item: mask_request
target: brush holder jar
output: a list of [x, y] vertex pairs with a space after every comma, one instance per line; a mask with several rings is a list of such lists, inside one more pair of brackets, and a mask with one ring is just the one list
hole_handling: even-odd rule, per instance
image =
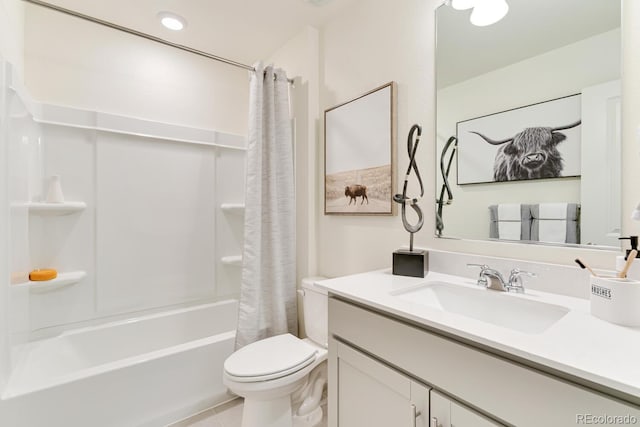
[[617, 324], [627, 326], [640, 326], [640, 281], [628, 279], [604, 277], [597, 277], [591, 276], [590, 281], [590, 298], [591, 314], [606, 321]]

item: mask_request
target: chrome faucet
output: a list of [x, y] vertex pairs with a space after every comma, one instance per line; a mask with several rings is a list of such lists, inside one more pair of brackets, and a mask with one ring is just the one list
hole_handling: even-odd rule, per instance
[[466, 264], [470, 267], [480, 267], [480, 272], [477, 280], [477, 284], [488, 289], [504, 292], [512, 291], [518, 293], [524, 293], [525, 289], [523, 285], [522, 275], [526, 275], [530, 277], [536, 277], [535, 273], [528, 272], [515, 268], [511, 270], [508, 281], [507, 282], [498, 270], [491, 268], [485, 264]]
[[523, 285], [522, 275], [525, 275], [529, 277], [538, 277], [535, 273], [524, 271], [517, 268], [511, 270], [507, 286], [507, 290], [516, 292], [517, 293], [524, 293], [525, 289]]

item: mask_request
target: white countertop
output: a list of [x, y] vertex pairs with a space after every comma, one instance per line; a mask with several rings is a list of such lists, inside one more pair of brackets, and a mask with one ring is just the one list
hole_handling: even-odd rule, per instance
[[[608, 388], [640, 398], [640, 328], [630, 328], [609, 323], [590, 315], [590, 301], [581, 299], [527, 289], [524, 294], [508, 294], [509, 297], [534, 300], [566, 307], [570, 311], [549, 328], [539, 333], [526, 333], [488, 323], [402, 299], [394, 295], [403, 290], [419, 287], [430, 282], [450, 282], [462, 286], [478, 289], [475, 280], [433, 272], [429, 272], [425, 278], [416, 278], [392, 275], [388, 269], [320, 281], [317, 285], [328, 290], [331, 294], [339, 296], [423, 325], [535, 363]], [[497, 292], [490, 290], [479, 290], [483, 292]]]

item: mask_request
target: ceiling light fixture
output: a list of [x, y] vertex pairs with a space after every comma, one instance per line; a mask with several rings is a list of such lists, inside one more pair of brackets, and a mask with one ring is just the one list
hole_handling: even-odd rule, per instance
[[186, 20], [182, 17], [174, 13], [170, 12], [163, 11], [158, 13], [158, 17], [163, 26], [171, 30], [176, 31], [182, 30], [187, 24]]
[[446, 0], [444, 3], [450, 5], [453, 9], [460, 10], [465, 10], [473, 8], [470, 18], [471, 24], [478, 26], [487, 26], [497, 22], [503, 18], [507, 14], [509, 7], [505, 0]]
[[474, 7], [476, 3], [476, 0], [451, 0], [451, 5], [454, 9], [459, 10], [464, 10], [469, 9]]
[[507, 14], [509, 7], [505, 0], [478, 0], [474, 6], [473, 10], [470, 17], [470, 21], [473, 25], [480, 26], [486, 26], [491, 25], [499, 21]]

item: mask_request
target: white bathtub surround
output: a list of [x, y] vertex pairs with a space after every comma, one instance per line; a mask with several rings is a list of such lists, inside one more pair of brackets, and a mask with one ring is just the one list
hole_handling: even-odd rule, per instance
[[[46, 265], [63, 273], [82, 272], [87, 273], [77, 285], [64, 287], [42, 287], [43, 293], [27, 292], [24, 299], [16, 287], [10, 288], [13, 345], [43, 336], [42, 331], [77, 328], [79, 324], [118, 317], [126, 313], [136, 316], [145, 311], [238, 298], [240, 285], [240, 267], [223, 267], [220, 258], [242, 253], [242, 216], [225, 214], [220, 208], [223, 203], [240, 204], [244, 202], [245, 137], [176, 124], [162, 123], [109, 113], [41, 103], [33, 100], [19, 80], [13, 81], [9, 90], [12, 101], [12, 131], [8, 146], [10, 160], [11, 269], [14, 284], [28, 281], [23, 273]], [[61, 177], [65, 203], [46, 203], [47, 180], [53, 174]]]
[[15, 351], [20, 356], [0, 403], [0, 425], [49, 426], [123, 426], [127, 425], [146, 426], [166, 425], [214, 406], [231, 398], [222, 384], [222, 363], [233, 351], [237, 313], [237, 301], [228, 301], [177, 310], [65, 332], [56, 337], [26, 344]]
[[[156, 122], [102, 112], [39, 103], [32, 100], [17, 79], [1, 94], [11, 100], [11, 110], [0, 109], [0, 124], [10, 124], [5, 152], [8, 167], [0, 180], [8, 180], [8, 197], [5, 206], [10, 222], [7, 257], [12, 283], [5, 292], [8, 300], [0, 299], [0, 312], [8, 314], [0, 342], [0, 426], [118, 426], [122, 425], [163, 426], [231, 398], [221, 381], [223, 360], [233, 351], [241, 268], [221, 265], [220, 257], [242, 253], [242, 215], [225, 215], [220, 207], [223, 203], [244, 203], [245, 137], [173, 124]], [[63, 179], [64, 203], [45, 203], [46, 177], [58, 173]], [[60, 272], [58, 279], [37, 285], [27, 282], [27, 273], [38, 266], [52, 266]]]
[[297, 334], [297, 317], [295, 231], [295, 191], [294, 186], [292, 132], [289, 111], [288, 81], [285, 72], [257, 63], [251, 77], [249, 131], [247, 156], [244, 233], [244, 248], [238, 331], [236, 344], [238, 348], [269, 336], [287, 333]]

